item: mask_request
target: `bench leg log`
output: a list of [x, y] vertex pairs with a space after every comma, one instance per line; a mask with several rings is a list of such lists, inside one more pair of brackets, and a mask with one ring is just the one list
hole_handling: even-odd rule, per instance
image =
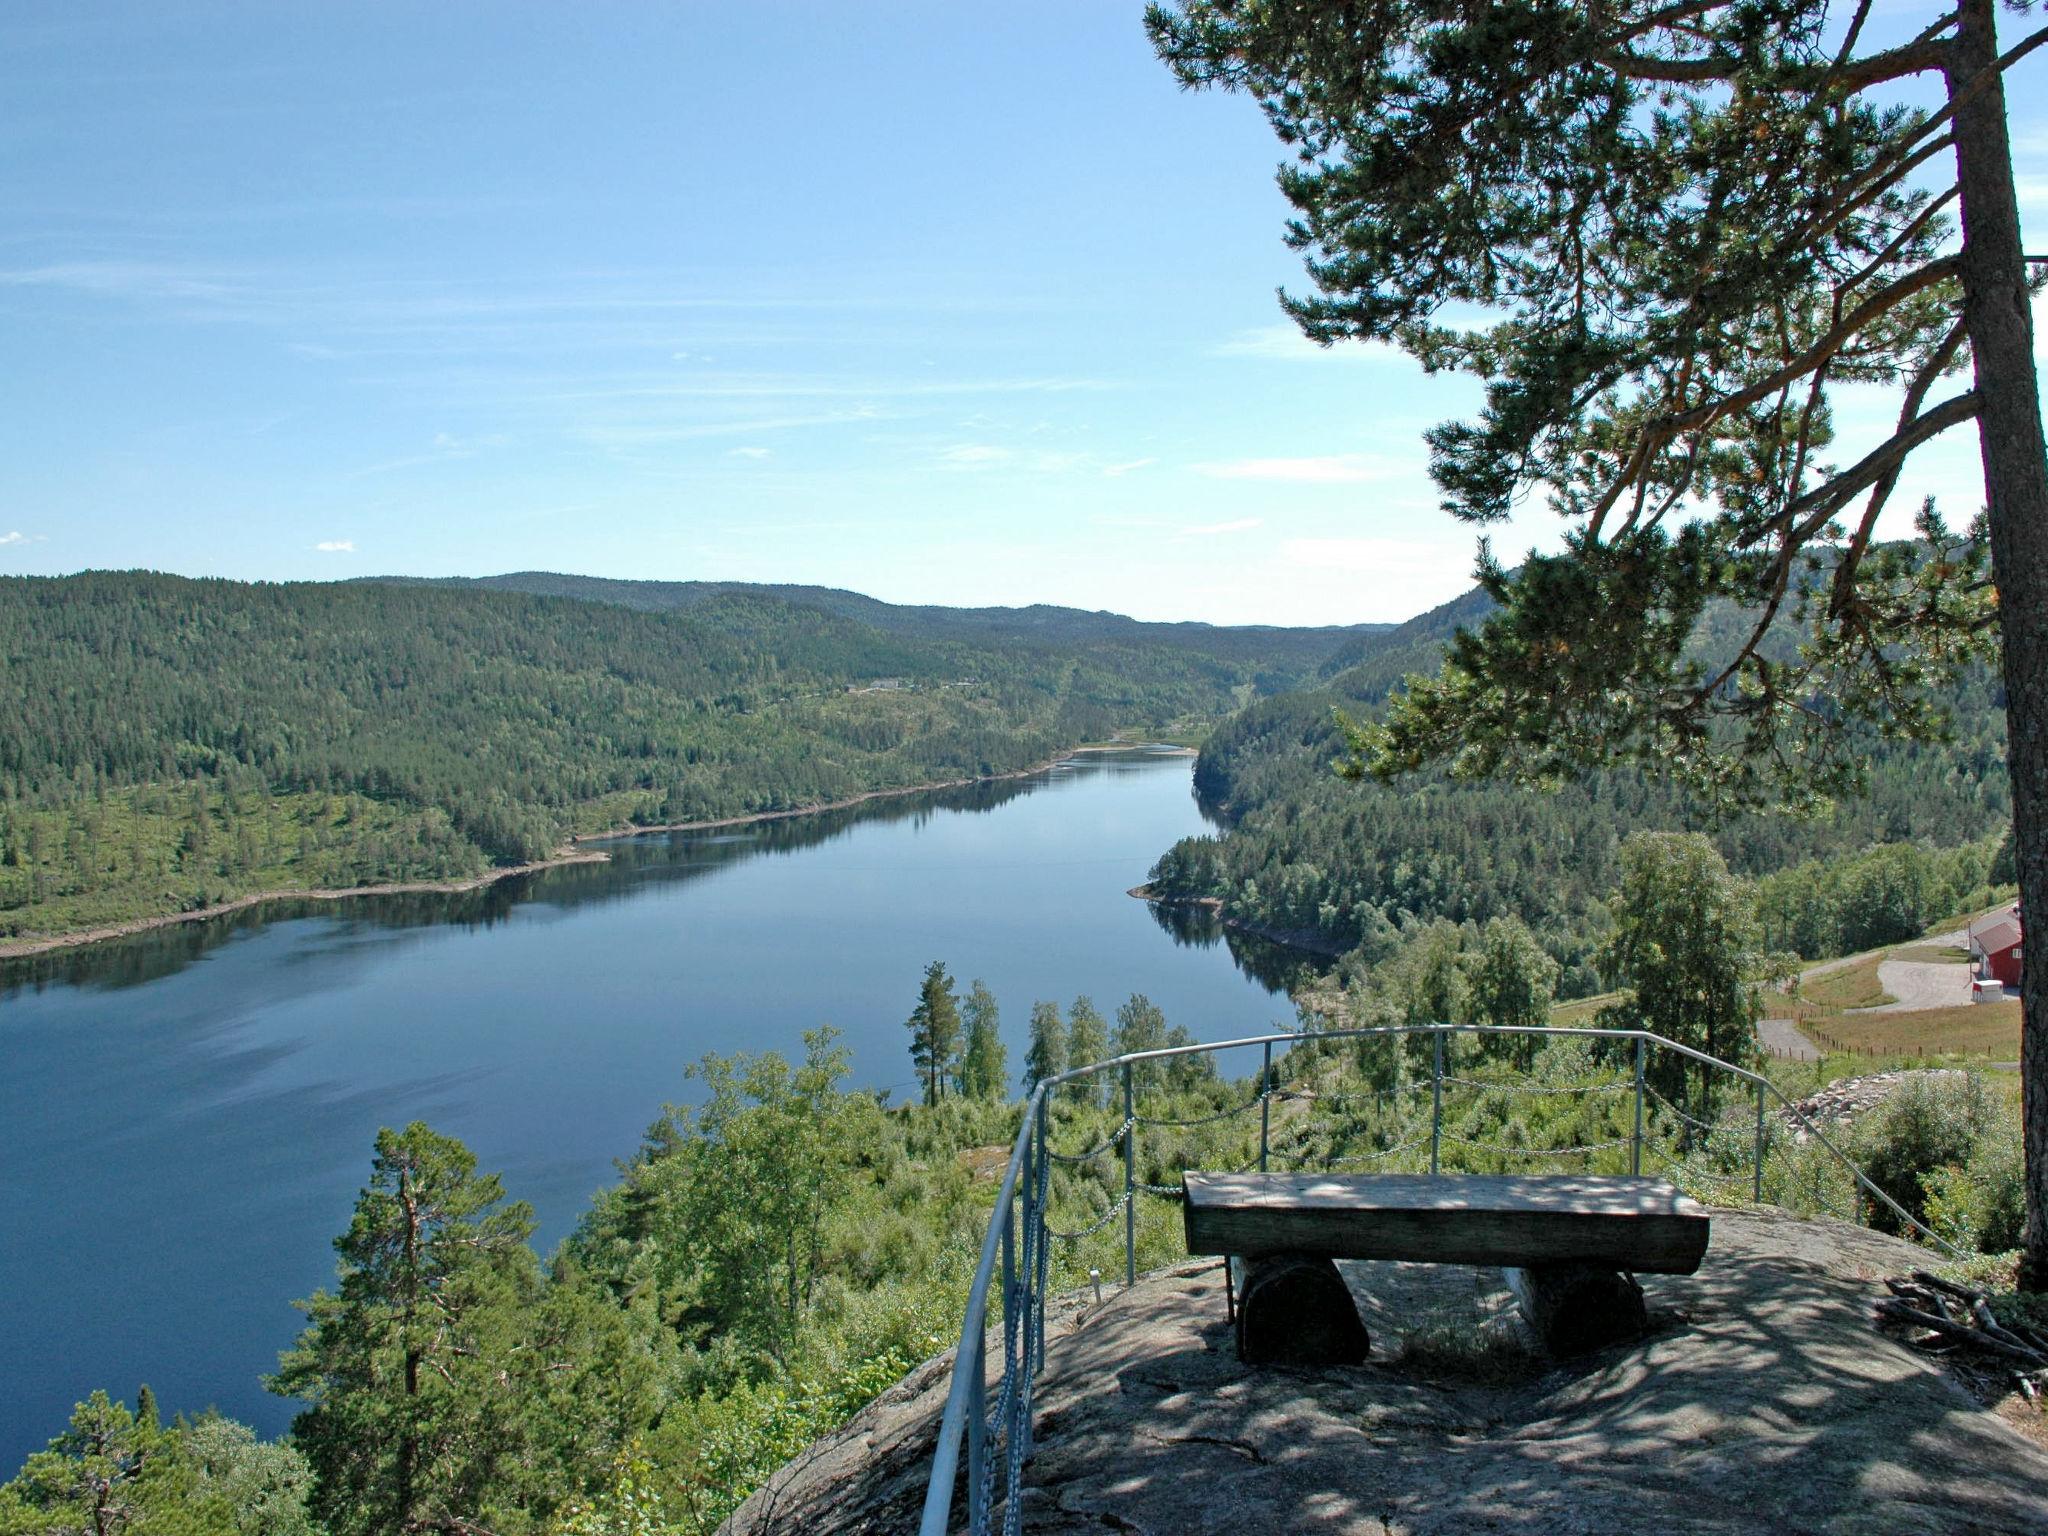
[[1647, 1324], [1643, 1293], [1633, 1276], [1611, 1269], [1579, 1263], [1504, 1269], [1503, 1273], [1524, 1315], [1552, 1355], [1568, 1357], [1642, 1336]]
[[1331, 1258], [1317, 1254], [1295, 1253], [1228, 1259], [1236, 1292], [1236, 1340], [1241, 1360], [1248, 1364], [1316, 1366], [1360, 1364], [1368, 1357], [1370, 1341], [1350, 1292]]

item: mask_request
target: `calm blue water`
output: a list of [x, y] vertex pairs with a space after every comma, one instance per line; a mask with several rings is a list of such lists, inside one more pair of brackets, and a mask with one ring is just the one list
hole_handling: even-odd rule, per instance
[[1032, 1000], [1090, 993], [1105, 1012], [1138, 990], [1203, 1039], [1253, 1033], [1292, 1016], [1287, 1000], [1250, 972], [1275, 973], [1278, 956], [1171, 929], [1126, 893], [1173, 840], [1204, 828], [1183, 756], [1125, 753], [1080, 758], [1029, 780], [891, 801], [828, 817], [610, 844], [613, 863], [564, 869], [461, 896], [386, 898], [170, 929], [0, 974], [0, 1478], [61, 1428], [73, 1402], [98, 1386], [123, 1396], [148, 1381], [168, 1412], [213, 1406], [275, 1434], [295, 1410], [258, 1384], [299, 1325], [289, 1301], [332, 1279], [331, 1238], [345, 1227], [378, 1126], [421, 1119], [462, 1138], [539, 1213], [543, 1250], [563, 1235], [666, 1101], [688, 1096], [682, 1069], [706, 1051], [801, 1050], [801, 1031], [828, 1022], [844, 1032], [859, 1083], [913, 1092], [905, 1026], [926, 962], [943, 959], [962, 985], [982, 977], [997, 995], [1014, 1068]]

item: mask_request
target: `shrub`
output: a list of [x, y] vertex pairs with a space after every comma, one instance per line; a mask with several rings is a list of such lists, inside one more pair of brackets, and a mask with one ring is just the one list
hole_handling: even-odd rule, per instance
[[[1858, 1130], [1852, 1156], [1871, 1182], [1915, 1218], [1931, 1225], [1938, 1218], [1952, 1229], [1940, 1234], [1961, 1246], [1985, 1248], [2010, 1236], [2001, 1246], [2014, 1246], [2018, 1235], [2011, 1210], [2019, 1195], [2017, 1184], [2018, 1127], [2010, 1111], [1995, 1098], [1979, 1076], [1908, 1076]], [[1880, 1201], [1866, 1201], [1868, 1223], [1880, 1231], [1899, 1233], [1903, 1226], [1894, 1212]]]

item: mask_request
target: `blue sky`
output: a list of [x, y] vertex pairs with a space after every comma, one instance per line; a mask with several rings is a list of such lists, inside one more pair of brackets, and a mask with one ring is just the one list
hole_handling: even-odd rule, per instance
[[[1471, 407], [1477, 390], [1374, 348], [1317, 351], [1292, 334], [1272, 295], [1298, 279], [1272, 174], [1281, 152], [1251, 101], [1181, 93], [1147, 49], [1136, 4], [637, 4], [63, 5], [17, 0], [0, 18], [0, 573], [134, 566], [263, 580], [550, 569], [616, 576], [822, 582], [916, 603], [1069, 603], [1164, 619], [1291, 623], [1402, 619], [1468, 585], [1473, 535], [1437, 510], [1419, 433]], [[1974, 447], [1960, 432], [1915, 467], [1895, 506], [1933, 489], [1960, 515], [1975, 508]], [[2048, 123], [2015, 105], [2024, 202], [2048, 213]], [[1538, 506], [1494, 537], [1510, 552], [1554, 539], [1553, 519]], [[2048, 77], [2031, 60], [2012, 87], [2023, 105]], [[1844, 401], [1848, 437], [1884, 403]]]

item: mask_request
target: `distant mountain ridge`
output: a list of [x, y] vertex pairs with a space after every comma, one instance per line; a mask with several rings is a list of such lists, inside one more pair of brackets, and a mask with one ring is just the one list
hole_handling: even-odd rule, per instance
[[526, 571], [479, 577], [372, 576], [356, 580], [389, 584], [479, 588], [577, 599], [657, 612], [683, 611], [720, 598], [755, 598], [826, 612], [888, 633], [980, 642], [1004, 638], [1051, 645], [1086, 643], [1164, 644], [1232, 661], [1255, 661], [1271, 666], [1321, 673], [1339, 651], [1406, 627], [1390, 623], [1331, 626], [1214, 625], [1197, 621], [1147, 622], [1105, 610], [1086, 610], [1041, 603], [1018, 607], [963, 607], [893, 604], [849, 590], [814, 585], [725, 581], [646, 581]]

